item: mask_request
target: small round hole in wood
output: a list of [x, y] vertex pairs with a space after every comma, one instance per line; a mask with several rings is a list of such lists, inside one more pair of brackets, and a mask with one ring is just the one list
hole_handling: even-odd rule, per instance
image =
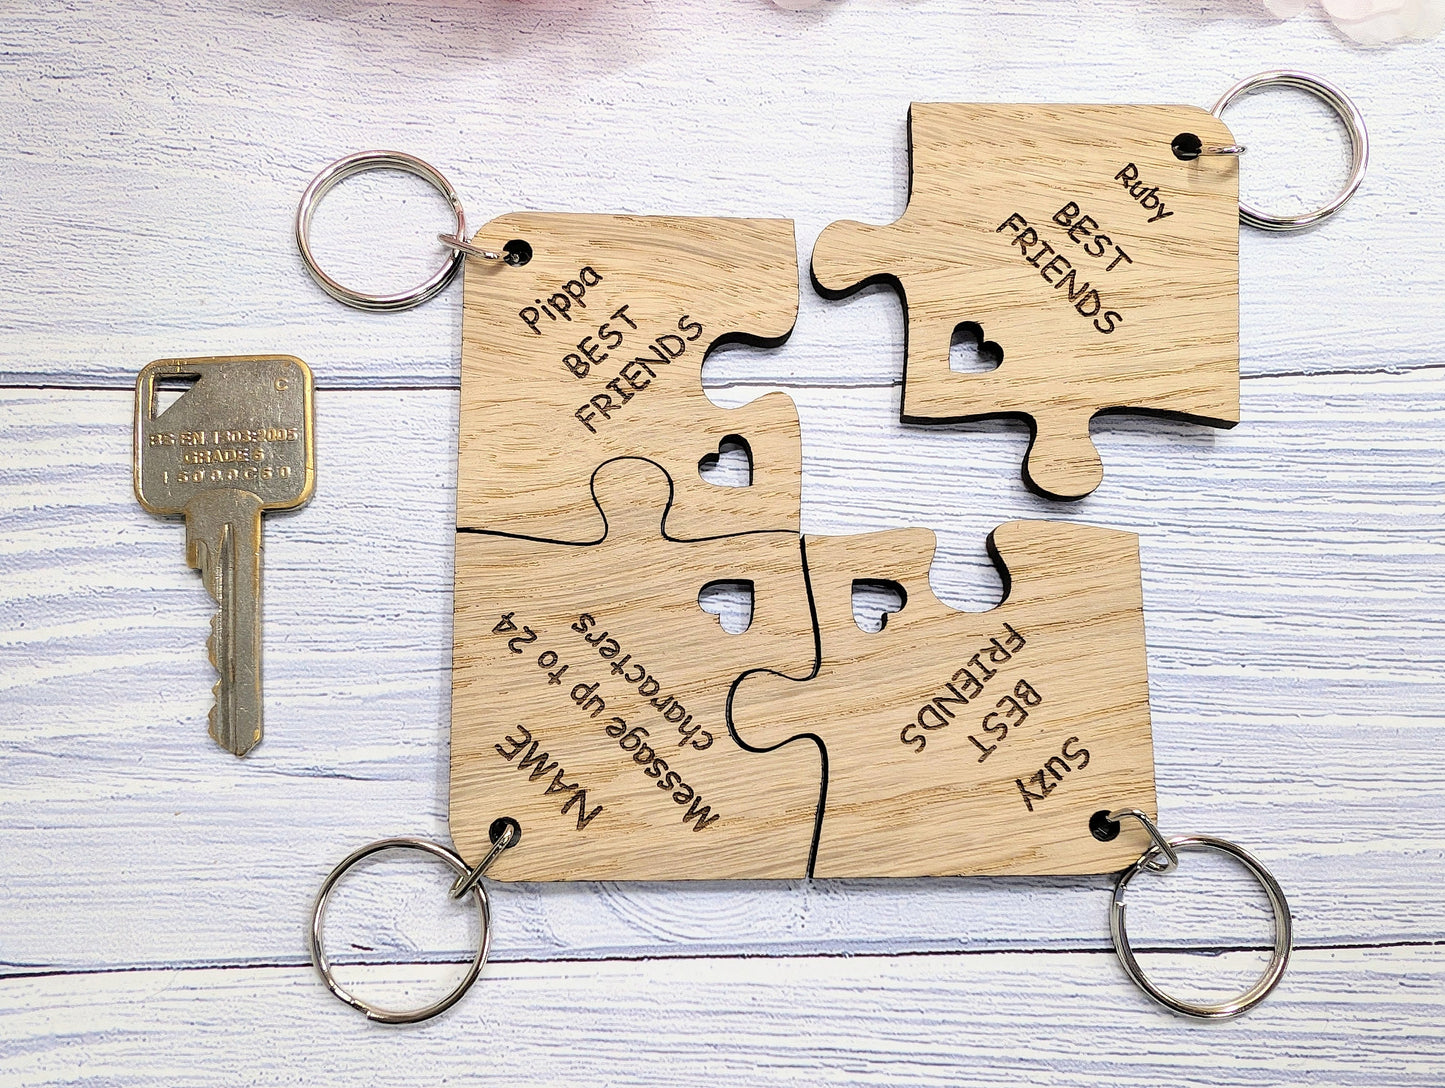
[[517, 239], [508, 242], [504, 247], [504, 259], [507, 264], [514, 266], [523, 266], [530, 262], [533, 256], [533, 250], [530, 244], [524, 240]]
[[1102, 842], [1110, 842], [1117, 838], [1121, 830], [1120, 822], [1109, 819], [1109, 809], [1101, 809], [1092, 814], [1089, 820], [1089, 829], [1094, 838]]
[[1175, 157], [1183, 161], [1191, 161], [1199, 158], [1203, 150], [1202, 138], [1193, 133], [1185, 132], [1177, 135], [1172, 142], [1171, 149]]
[[489, 828], [489, 840], [494, 846], [498, 843], [510, 827], [511, 835], [509, 849], [516, 846], [520, 841], [522, 833], [519, 823], [511, 817], [500, 817], [492, 822]]

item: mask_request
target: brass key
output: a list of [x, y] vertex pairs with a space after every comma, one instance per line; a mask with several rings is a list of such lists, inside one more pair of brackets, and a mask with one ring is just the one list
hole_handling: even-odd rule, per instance
[[245, 755], [263, 736], [261, 645], [262, 512], [303, 506], [314, 492], [313, 379], [303, 361], [287, 355], [158, 360], [147, 365], [138, 377], [134, 434], [134, 487], [140, 503], [153, 514], [186, 516], [187, 563], [198, 570], [217, 607], [208, 644], [211, 660], [219, 674], [208, 730], [217, 743], [239, 757]]

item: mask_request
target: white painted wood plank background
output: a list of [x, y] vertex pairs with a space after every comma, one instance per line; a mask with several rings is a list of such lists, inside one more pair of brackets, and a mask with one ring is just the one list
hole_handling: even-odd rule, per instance
[[[0, 33], [0, 115], [6, 118], [5, 260], [0, 268], [0, 374], [66, 385], [129, 384], [140, 357], [273, 350], [284, 344], [332, 385], [457, 383], [460, 291], [406, 316], [345, 312], [307, 280], [289, 236], [297, 195], [321, 165], [358, 148], [394, 145], [436, 163], [460, 191], [475, 225], [510, 209], [795, 217], [804, 258], [821, 227], [840, 217], [889, 222], [906, 204], [906, 103], [917, 100], [1178, 102], [1209, 106], [1240, 76], [1295, 65], [1348, 87], [1376, 131], [1372, 182], [1327, 229], [1282, 239], [1247, 230], [1242, 241], [1242, 330], [1247, 373], [1430, 366], [1445, 323], [1436, 295], [1445, 224], [1432, 139], [1445, 125], [1441, 41], [1371, 51], [1346, 46], [1318, 22], [1272, 22], [1252, 0], [1028, 0], [1001, 5], [974, 0], [827, 0], [818, 12], [784, 14], [764, 0], [468, 0], [394, 3], [286, 0], [281, 4], [124, 4], [95, 10], [45, 2], [9, 12]], [[828, 304], [807, 290], [794, 342], [750, 371], [803, 382], [892, 382], [900, 372], [896, 305]], [[1246, 194], [1288, 206], [1290, 195], [1327, 194], [1341, 175], [1342, 140], [1326, 117], [1286, 94], [1246, 102], [1229, 115], [1253, 150], [1245, 166]], [[342, 268], [404, 284], [441, 253], [431, 238], [447, 219], [422, 184], [391, 183], [417, 205], [412, 216], [338, 198], [318, 223], [369, 243], [323, 247]]]
[[[1437, 170], [1442, 42], [1359, 51], [1315, 21], [1267, 22], [1250, 2], [841, 0], [795, 15], [758, 0], [492, 0], [392, 4], [290, 0], [282, 4], [27, 6], [0, 25], [0, 732], [0, 1084], [435, 1083], [458, 1071], [528, 1083], [1433, 1084], [1444, 1081], [1445, 793], [1437, 767], [1445, 730], [1445, 390], [1441, 390], [1445, 216]], [[889, 294], [827, 304], [804, 286], [798, 331], [783, 349], [721, 351], [707, 366], [714, 400], [732, 406], [779, 385], [798, 401], [805, 441], [804, 529], [825, 533], [924, 523], [940, 533], [934, 589], [959, 607], [988, 608], [1000, 592], [982, 537], [1011, 516], [1074, 518], [1141, 533], [1161, 813], [1168, 827], [1237, 837], [1274, 865], [1294, 903], [1302, 952], [1281, 993], [1240, 1023], [1206, 1029], [1167, 1017], [1133, 990], [1106, 952], [1106, 879], [497, 887], [496, 963], [473, 996], [441, 1022], [402, 1034], [360, 1022], [309, 975], [301, 935], [310, 898], [329, 865], [362, 840], [406, 831], [444, 838], [459, 288], [410, 315], [360, 315], [331, 302], [304, 276], [288, 234], [296, 197], [315, 169], [348, 150], [393, 145], [433, 160], [461, 189], [474, 225], [509, 208], [793, 216], [804, 267], [816, 232], [836, 217], [889, 221], [904, 208], [908, 100], [1211, 101], [1238, 76], [1286, 64], [1320, 72], [1355, 95], [1375, 135], [1373, 172], [1359, 198], [1325, 227], [1296, 237], [1242, 236], [1243, 423], [1233, 432], [1114, 417], [1095, 426], [1108, 477], [1095, 497], [1068, 507], [1033, 498], [1017, 481], [1024, 431], [1002, 423], [920, 430], [896, 422], [902, 319]], [[317, 369], [320, 485], [312, 507], [267, 521], [267, 742], [242, 765], [206, 738], [208, 599], [183, 561], [182, 528], [144, 515], [129, 493], [129, 401], [135, 370], [154, 356], [293, 351]], [[1201, 950], [1159, 962], [1174, 977], [1244, 978], [1267, 937], [1266, 913], [1238, 873], [1206, 864], [1150, 889], [1130, 917], [1147, 944]], [[399, 863], [367, 872], [338, 903], [334, 947], [403, 981], [461, 955], [466, 917], [439, 907], [438, 874]], [[316, 221], [326, 259], [362, 283], [401, 285], [424, 274], [445, 210], [417, 184], [385, 176], [344, 185]], [[1320, 110], [1283, 94], [1232, 109], [1251, 196], [1284, 206], [1325, 193], [1343, 171], [1340, 136]]]
[[[18, 980], [0, 1026], [15, 1044], [15, 1082], [132, 1085], [336, 1084], [406, 1088], [451, 1083], [679, 1086], [702, 1085], [1034, 1086], [1216, 1088], [1220, 1083], [1342, 1085], [1376, 1088], [1437, 1083], [1445, 1048], [1438, 1026], [1445, 1015], [1445, 955], [1440, 951], [1368, 949], [1304, 953], [1278, 994], [1243, 1022], [1203, 1025], [1166, 1022], [1124, 990], [1112, 954], [753, 959], [496, 965], [473, 997], [444, 1018], [411, 1028], [385, 1030], [344, 1012], [304, 968], [179, 970]], [[434, 971], [407, 967], [371, 970], [375, 993], [400, 1005], [441, 988]]]

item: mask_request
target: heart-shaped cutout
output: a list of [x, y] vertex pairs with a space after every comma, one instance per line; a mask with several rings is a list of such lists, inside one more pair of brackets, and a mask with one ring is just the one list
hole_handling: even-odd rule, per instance
[[717, 452], [704, 455], [697, 464], [700, 478], [710, 485], [724, 487], [746, 487], [752, 484], [752, 458], [750, 445], [739, 435], [728, 435], [720, 441]]
[[1003, 350], [996, 342], [985, 340], [982, 327], [975, 322], [965, 321], [956, 325], [951, 339], [949, 360], [951, 371], [962, 373], [979, 373], [994, 370], [1002, 363], [1004, 356]]
[[704, 585], [699, 592], [698, 604], [703, 611], [715, 616], [724, 631], [734, 635], [744, 633], [750, 627], [753, 614], [755, 591], [753, 582], [742, 580], [715, 580]]
[[888, 616], [901, 611], [906, 605], [907, 594], [902, 585], [892, 580], [878, 579], [855, 579], [852, 585], [852, 608], [855, 624], [866, 633], [879, 633], [886, 627]]

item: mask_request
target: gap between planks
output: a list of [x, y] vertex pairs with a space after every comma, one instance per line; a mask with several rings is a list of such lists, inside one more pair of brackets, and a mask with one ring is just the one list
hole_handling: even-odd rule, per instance
[[[1056, 957], [1073, 956], [1114, 956], [1116, 951], [1110, 946], [1070, 948], [999, 947], [984, 949], [873, 951], [843, 951], [756, 953], [603, 954], [594, 956], [526, 957], [489, 956], [487, 964], [530, 965], [678, 962], [773, 961], [954, 958], [1023, 955]], [[173, 963], [110, 965], [91, 968], [52, 968], [0, 971], [0, 984], [18, 980], [173, 972], [269, 970], [293, 970], [311, 964], [306, 957], [278, 960], [200, 961]], [[1445, 939], [1359, 942], [1294, 943], [1292, 952], [1364, 951], [1445, 947]], [[1263, 944], [1234, 944], [1184, 948], [1148, 945], [1133, 945], [1136, 955], [1167, 954], [1201, 958], [1240, 953], [1268, 953], [1273, 946]], [[332, 958], [333, 967], [397, 967], [466, 966], [472, 958], [444, 956], [401, 959], [361, 958]]]
[[[888, 382], [863, 381], [849, 382], [810, 381], [793, 377], [785, 381], [746, 380], [704, 383], [704, 391], [708, 393], [732, 390], [787, 391], [792, 389], [849, 391], [900, 388], [904, 382], [901, 374]], [[1383, 370], [1369, 367], [1269, 372], [1241, 375], [1241, 381], [1289, 380], [1334, 377], [1400, 377], [1433, 370], [1445, 370], [1445, 362], [1398, 365]], [[49, 380], [30, 382], [18, 381], [0, 381], [0, 392], [19, 391], [93, 392], [102, 393], [121, 391], [133, 394], [134, 382], [69, 384]], [[318, 377], [315, 387], [318, 392], [386, 392], [453, 391], [460, 389], [460, 380], [443, 383], [331, 384]], [[1115, 412], [1108, 415], [1147, 415], [1139, 412]], [[918, 427], [951, 425], [909, 424]], [[773, 349], [757, 349], [763, 352]]]

